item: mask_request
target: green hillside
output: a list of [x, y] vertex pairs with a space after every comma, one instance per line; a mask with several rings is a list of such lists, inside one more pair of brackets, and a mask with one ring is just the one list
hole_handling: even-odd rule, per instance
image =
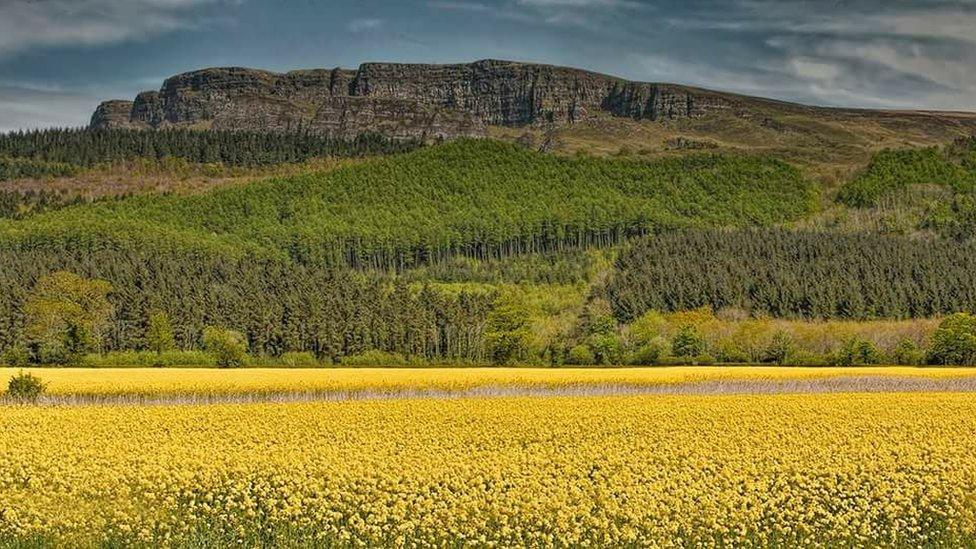
[[383, 158], [329, 172], [269, 180], [256, 184], [230, 187], [195, 196], [144, 196], [68, 208], [0, 224], [0, 237], [5, 245], [55, 246], [148, 245], [206, 248], [309, 260], [342, 254], [351, 264], [395, 267], [460, 253], [479, 258], [591, 244], [612, 244], [656, 228], [684, 226], [739, 226], [768, 225], [796, 219], [810, 212], [815, 203], [816, 187], [785, 163], [760, 158], [701, 155], [653, 161], [554, 157], [494, 141], [461, 141]]

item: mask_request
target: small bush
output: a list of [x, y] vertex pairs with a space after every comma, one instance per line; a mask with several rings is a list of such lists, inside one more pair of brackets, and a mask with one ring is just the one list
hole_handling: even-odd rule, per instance
[[595, 364], [596, 359], [591, 349], [586, 344], [581, 344], [573, 347], [569, 350], [567, 358], [567, 363], [573, 365], [591, 365]]
[[207, 352], [213, 356], [218, 367], [225, 368], [236, 368], [245, 366], [248, 356], [247, 342], [241, 333], [228, 329], [209, 327], [204, 330], [204, 346]]
[[9, 380], [6, 392], [6, 396], [11, 399], [22, 402], [35, 402], [46, 389], [46, 384], [39, 378], [27, 372], [21, 371]]

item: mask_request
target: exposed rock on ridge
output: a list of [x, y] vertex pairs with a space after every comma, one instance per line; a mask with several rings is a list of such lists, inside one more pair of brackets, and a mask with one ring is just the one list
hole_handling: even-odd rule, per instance
[[704, 117], [711, 112], [735, 107], [735, 96], [667, 84], [638, 83], [576, 69], [504, 61], [486, 60], [468, 64], [437, 65], [366, 63], [357, 70], [325, 69], [295, 71], [283, 74], [244, 68], [213, 68], [181, 74], [167, 79], [159, 92], [143, 92], [133, 101], [108, 101], [99, 106], [91, 120], [92, 128], [146, 128], [183, 127], [239, 130], [282, 131], [303, 129], [349, 138], [368, 131], [396, 138], [434, 139], [484, 135], [488, 126], [564, 125], [582, 121], [598, 113], [652, 120]]

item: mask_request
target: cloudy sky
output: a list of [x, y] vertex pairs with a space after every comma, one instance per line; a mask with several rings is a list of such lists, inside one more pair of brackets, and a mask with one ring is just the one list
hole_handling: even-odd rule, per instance
[[83, 125], [100, 99], [133, 97], [139, 91], [158, 88], [165, 76], [207, 66], [249, 66], [281, 71], [298, 68], [354, 66], [366, 61], [453, 62], [498, 58], [572, 65], [638, 80], [675, 82], [817, 104], [868, 107], [976, 110], [976, 0], [276, 0], [0, 0], [0, 131], [18, 128]]

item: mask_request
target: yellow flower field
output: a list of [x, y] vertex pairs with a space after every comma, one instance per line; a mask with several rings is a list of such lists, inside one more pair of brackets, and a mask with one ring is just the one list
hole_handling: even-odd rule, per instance
[[[640, 386], [718, 381], [775, 381], [845, 377], [886, 377], [943, 379], [976, 378], [976, 369], [891, 367], [847, 368], [717, 367], [608, 368], [401, 368], [325, 369], [182, 369], [178, 368], [66, 369], [42, 368], [26, 369], [49, 384], [47, 392], [54, 395], [122, 396], [127, 395], [219, 395], [240, 394], [384, 392], [423, 391], [462, 391], [482, 387], [552, 388], [594, 385]], [[0, 367], [0, 382], [4, 382], [20, 370]]]
[[976, 542], [976, 398], [971, 394], [865, 394], [414, 399], [307, 403], [187, 406], [0, 407], [0, 545], [242, 545], [577, 546], [729, 546], [808, 545], [959, 546]]

